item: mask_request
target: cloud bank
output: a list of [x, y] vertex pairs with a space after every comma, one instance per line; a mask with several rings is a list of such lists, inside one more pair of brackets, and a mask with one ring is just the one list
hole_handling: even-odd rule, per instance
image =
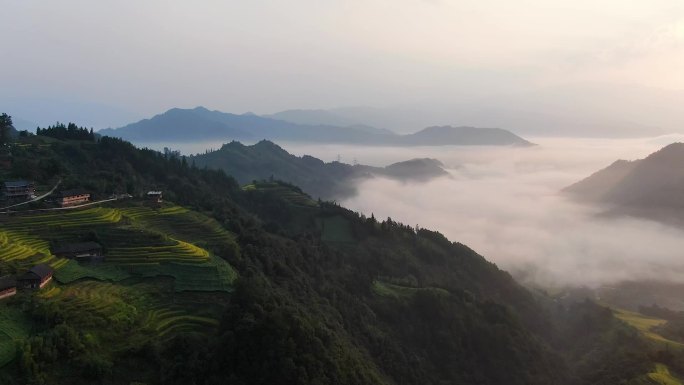
[[558, 193], [560, 189], [608, 165], [618, 158], [633, 159], [642, 158], [665, 144], [682, 138], [678, 134], [664, 137], [626, 140], [596, 140], [558, 139], [537, 141], [542, 144], [535, 148], [446, 147], [442, 148], [355, 148], [348, 146], [285, 146], [288, 150], [298, 154], [309, 153], [332, 161], [339, 153], [344, 159], [356, 158], [359, 162], [381, 165], [418, 156], [438, 158], [450, 168], [451, 178], [443, 178], [424, 183], [404, 183], [383, 179], [368, 180], [359, 185], [360, 195], [340, 203], [347, 207], [378, 218], [391, 218], [407, 224], [438, 230], [454, 241], [463, 242], [520, 279], [546, 286], [581, 285], [595, 286], [629, 280], [657, 279], [684, 283], [684, 231], [653, 222], [634, 218], [607, 219], [596, 217], [601, 208], [584, 206], [570, 201]]

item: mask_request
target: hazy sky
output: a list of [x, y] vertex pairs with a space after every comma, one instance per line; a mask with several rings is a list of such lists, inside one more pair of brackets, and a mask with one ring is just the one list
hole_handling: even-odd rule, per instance
[[80, 103], [83, 108], [121, 110], [122, 117], [148, 115], [173, 107], [205, 106], [226, 111], [267, 113], [290, 108], [325, 108], [356, 105], [383, 106], [458, 102], [467, 99], [522, 93], [567, 84], [631, 84], [670, 90], [684, 90], [684, 3], [680, 0], [555, 0], [459, 0], [305, 0], [197, 1], [149, 0], [143, 1], [1, 0], [4, 20], [0, 25], [2, 104], [22, 111], [34, 100]]

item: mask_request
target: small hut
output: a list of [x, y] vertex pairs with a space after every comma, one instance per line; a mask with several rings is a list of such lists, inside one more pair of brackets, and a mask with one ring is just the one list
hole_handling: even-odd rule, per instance
[[19, 283], [19, 287], [26, 289], [38, 289], [44, 287], [52, 278], [54, 270], [49, 266], [45, 264], [39, 264], [30, 269], [29, 271], [21, 276], [18, 281]]

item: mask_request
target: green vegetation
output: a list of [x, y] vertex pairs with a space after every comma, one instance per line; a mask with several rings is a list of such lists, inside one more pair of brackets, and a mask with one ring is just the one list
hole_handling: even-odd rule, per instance
[[13, 360], [15, 356], [18, 343], [29, 336], [31, 327], [31, 321], [18, 309], [4, 305], [0, 305], [0, 368]]
[[332, 216], [334, 217], [323, 218], [319, 220], [321, 232], [321, 239], [325, 242], [336, 242], [349, 243], [355, 240], [353, 236], [350, 224], [346, 219], [340, 216]]
[[103, 264], [95, 266], [89, 266], [73, 261], [69, 261], [55, 271], [55, 279], [61, 283], [65, 284], [77, 281], [85, 278], [89, 278], [104, 281], [118, 282], [131, 277], [132, 275], [119, 267], [112, 264]]
[[654, 330], [663, 325], [668, 321], [643, 315], [639, 313], [619, 309], [615, 309], [615, 316], [619, 319], [629, 324], [637, 329], [650, 339], [656, 341], [675, 347], [682, 347], [684, 344], [670, 340], [655, 332]]
[[421, 291], [430, 291], [436, 294], [449, 295], [450, 293], [444, 289], [429, 287], [424, 288], [405, 286], [384, 282], [377, 280], [373, 282], [372, 288], [374, 293], [380, 296], [401, 299], [399, 298], [406, 299], [412, 297]]
[[[388, 218], [379, 222], [329, 202], [314, 202], [295, 186], [275, 181], [255, 183], [244, 188], [221, 171], [198, 168], [180, 157], [137, 148], [124, 141], [105, 137], [94, 141], [28, 136], [11, 145], [12, 167], [0, 170], [0, 178], [34, 179], [39, 186], [53, 186], [59, 178], [67, 188], [82, 187], [101, 197], [125, 193], [134, 197], [83, 210], [0, 214], [0, 271], [17, 274], [41, 260], [55, 267], [55, 281], [39, 291], [25, 291], [0, 303], [0, 349], [5, 365], [0, 368], [0, 383], [12, 385], [75, 384], [276, 384], [390, 384], [637, 385], [657, 381], [653, 373], [675, 377], [684, 372], [684, 352], [667, 344], [658, 343], [614, 316], [611, 310], [589, 301], [563, 300], [532, 293], [467, 246], [452, 242], [438, 232], [407, 226]], [[103, 246], [106, 259], [101, 263], [81, 264], [50, 255], [52, 245], [93, 240]], [[150, 189], [164, 191], [164, 205], [149, 208], [141, 197]], [[41, 209], [36, 202], [25, 209]]]
[[671, 374], [667, 366], [662, 364], [656, 364], [655, 371], [648, 374], [648, 376], [655, 384], [662, 385], [682, 385], [682, 382]]
[[63, 140], [79, 140], [94, 141], [95, 137], [92, 128], [89, 130], [83, 127], [79, 127], [73, 123], [66, 125], [62, 123], [57, 123], [53, 126], [49, 126], [46, 128], [41, 129], [39, 126], [36, 131], [36, 135], [50, 137]]
[[277, 196], [279, 199], [296, 206], [307, 207], [315, 207], [318, 205], [311, 198], [295, 186], [280, 182], [254, 182], [243, 187], [244, 191], [252, 193], [260, 193], [266, 195], [270, 195]]
[[3, 145], [8, 142], [10, 136], [10, 132], [13, 128], [13, 124], [11, 116], [3, 112], [0, 116], [0, 145]]

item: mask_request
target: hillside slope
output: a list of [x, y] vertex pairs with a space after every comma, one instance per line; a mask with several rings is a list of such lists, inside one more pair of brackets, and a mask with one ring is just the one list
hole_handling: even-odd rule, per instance
[[671, 223], [684, 224], [684, 143], [673, 143], [641, 160], [631, 161], [617, 161], [607, 168], [596, 173], [585, 179], [567, 187], [564, 191], [574, 198], [582, 201], [600, 203], [610, 207], [612, 213], [636, 215]]
[[360, 180], [380, 176], [406, 181], [411, 180], [425, 180], [448, 175], [439, 161], [432, 159], [417, 159], [396, 163], [383, 168], [363, 165], [351, 165], [339, 162], [326, 163], [311, 156], [296, 157], [270, 141], [261, 141], [248, 147], [236, 141], [224, 145], [218, 150], [189, 157], [189, 161], [200, 167], [208, 167], [223, 170], [234, 177], [243, 185], [256, 180], [275, 179], [285, 181], [296, 185], [315, 198], [330, 199], [340, 199], [356, 194], [355, 184]]

